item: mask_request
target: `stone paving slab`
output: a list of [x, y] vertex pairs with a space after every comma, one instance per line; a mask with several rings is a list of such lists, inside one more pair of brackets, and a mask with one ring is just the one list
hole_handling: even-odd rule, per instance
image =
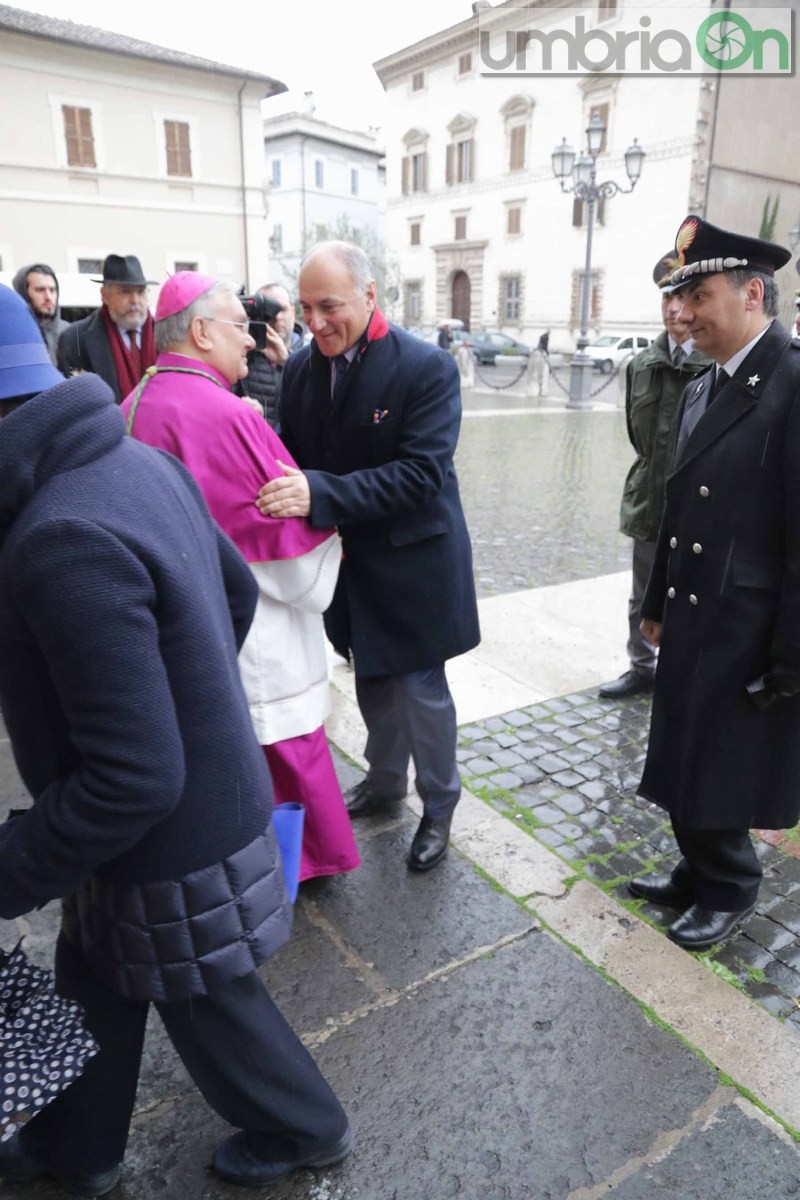
[[[533, 919], [507, 896], [492, 892], [492, 904], [487, 904], [486, 887], [477, 887], [474, 869], [458, 854], [449, 855], [440, 868], [422, 875], [407, 871], [405, 853], [417, 824], [408, 814], [387, 830], [369, 836], [369, 818], [356, 824], [362, 869], [335, 879], [316, 893], [318, 908], [358, 958], [386, 986], [400, 988], [421, 979], [480, 947], [491, 946], [507, 935], [529, 928]], [[435, 914], [435, 920], [427, 920], [427, 913]]]
[[[600, 701], [594, 688], [532, 705], [520, 710], [473, 722], [460, 730], [459, 761], [464, 785], [569, 863], [575, 874], [594, 882], [659, 927], [666, 927], [678, 914], [630, 897], [625, 883], [629, 877], [653, 872], [668, 873], [679, 859], [667, 813], [636, 795], [645, 757], [649, 723], [649, 696], [620, 702]], [[701, 956], [708, 966], [800, 1033], [800, 861], [763, 841], [756, 844], [765, 872], [756, 915], [729, 941]], [[524, 764], [509, 764], [509, 753], [519, 754]]]
[[[632, 1002], [546, 934], [532, 933], [335, 1030], [318, 1052], [320, 1064], [346, 1104], [358, 1138], [356, 1153], [339, 1169], [319, 1174], [303, 1173], [271, 1190], [274, 1200], [421, 1200], [488, 1200], [567, 1200], [577, 1188], [597, 1185], [634, 1158], [646, 1156], [664, 1133], [685, 1126], [701, 1104], [730, 1104], [729, 1089], [718, 1089], [715, 1072], [661, 1029], [651, 1024]], [[229, 1197], [236, 1191], [208, 1178], [203, 1165], [223, 1126], [195, 1097], [187, 1097], [170, 1121], [180, 1135], [168, 1146], [156, 1121], [138, 1121], [130, 1150], [128, 1180], [120, 1195], [142, 1200]], [[488, 905], [495, 900], [480, 888]]]
[[690, 1135], [658, 1163], [644, 1167], [612, 1191], [613, 1200], [759, 1200], [790, 1200], [800, 1196], [797, 1149], [773, 1123], [764, 1121], [752, 1108], [748, 1114], [735, 1105], [714, 1115], [705, 1128]]

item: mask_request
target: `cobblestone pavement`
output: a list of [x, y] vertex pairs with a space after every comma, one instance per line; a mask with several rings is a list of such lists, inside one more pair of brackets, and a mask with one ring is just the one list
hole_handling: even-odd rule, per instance
[[573, 581], [622, 570], [630, 567], [630, 541], [618, 532], [618, 513], [623, 481], [633, 459], [622, 411], [585, 412], [564, 410], [492, 417], [468, 417], [464, 420], [456, 462], [473, 549], [477, 586], [481, 596]]
[[[577, 877], [588, 877], [655, 926], [665, 927], [677, 913], [631, 898], [624, 883], [631, 876], [671, 870], [678, 858], [666, 813], [637, 796], [649, 725], [649, 697], [618, 703], [597, 700], [595, 689], [555, 699], [460, 728], [458, 756], [465, 785], [572, 864]], [[800, 1033], [800, 861], [761, 840], [756, 846], [765, 870], [757, 912], [730, 941], [699, 956], [714, 971], [742, 990]]]

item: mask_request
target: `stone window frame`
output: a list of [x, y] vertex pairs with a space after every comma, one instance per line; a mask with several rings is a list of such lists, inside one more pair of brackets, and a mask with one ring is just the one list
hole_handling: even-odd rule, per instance
[[[515, 199], [504, 202], [505, 214], [505, 225], [504, 232], [506, 237], [514, 239], [524, 236], [524, 221], [526, 202], [524, 198], [520, 199]], [[511, 229], [512, 221], [511, 213], [515, 211], [519, 214], [518, 221], [518, 228], [514, 230]]]
[[474, 182], [476, 173], [476, 150], [475, 131], [478, 119], [470, 113], [460, 112], [446, 126], [450, 139], [446, 147], [446, 159], [445, 180], [446, 186], [456, 186], [460, 184]]
[[[90, 98], [76, 94], [50, 93], [48, 97], [50, 108], [57, 165], [66, 171], [88, 174], [100, 172], [106, 170], [105, 143], [103, 132], [103, 104], [95, 98]], [[89, 110], [91, 117], [91, 126], [95, 165], [80, 165], [68, 162], [68, 148], [64, 109], [76, 109]]]
[[[428, 145], [429, 135], [424, 129], [413, 127], [403, 136], [402, 141], [406, 151], [401, 160], [401, 189], [403, 196], [428, 191], [429, 172], [428, 163], [429, 158]], [[415, 158], [419, 160], [418, 167], [420, 174], [420, 179], [416, 179], [417, 167], [414, 163]], [[415, 186], [418, 181], [421, 185]]]
[[[507, 272], [500, 275], [499, 280], [499, 299], [498, 310], [501, 316], [501, 324], [522, 325], [524, 308], [524, 275], [520, 272]], [[515, 284], [516, 295], [509, 295], [509, 284]], [[509, 305], [514, 306], [516, 311], [509, 313]]]
[[[514, 173], [528, 169], [530, 159], [531, 143], [532, 119], [536, 103], [534, 97], [528, 94], [518, 93], [509, 98], [500, 108], [500, 114], [503, 119], [506, 139], [505, 154], [506, 173]], [[515, 161], [514, 151], [519, 142], [514, 132], [519, 129], [523, 130], [523, 143], [522, 162]]]
[[[604, 293], [604, 272], [602, 268], [593, 268], [591, 272], [592, 282], [589, 310], [589, 324], [596, 329], [602, 327], [602, 320]], [[570, 327], [576, 330], [580, 330], [581, 318], [582, 281], [585, 273], [583, 269], [575, 268], [572, 272], [571, 302], [570, 313]]]
[[[403, 293], [404, 309], [404, 322], [407, 327], [410, 324], [417, 324], [421, 322], [423, 310], [424, 286], [424, 281], [422, 278], [404, 279], [404, 289]], [[419, 302], [419, 310], [417, 314], [412, 314], [409, 310], [409, 300], [412, 290]]]

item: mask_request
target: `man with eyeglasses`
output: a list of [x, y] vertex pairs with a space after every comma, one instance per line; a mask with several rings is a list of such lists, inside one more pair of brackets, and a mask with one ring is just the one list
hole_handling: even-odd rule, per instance
[[57, 349], [57, 366], [66, 377], [88, 371], [97, 374], [110, 386], [118, 403], [132, 390], [155, 360], [153, 321], [148, 309], [148, 285], [155, 282], [145, 278], [139, 259], [133, 255], [123, 256], [111, 254], [104, 260], [101, 284], [102, 307], [90, 316], [67, 327], [60, 336]]

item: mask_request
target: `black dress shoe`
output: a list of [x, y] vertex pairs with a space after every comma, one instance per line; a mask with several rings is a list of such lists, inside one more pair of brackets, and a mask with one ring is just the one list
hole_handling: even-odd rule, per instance
[[300, 1169], [332, 1166], [343, 1160], [352, 1150], [354, 1139], [349, 1125], [342, 1137], [334, 1143], [321, 1146], [294, 1162], [266, 1161], [257, 1157], [247, 1144], [247, 1134], [241, 1131], [224, 1140], [216, 1149], [213, 1156], [213, 1169], [222, 1179], [242, 1187], [262, 1188]]
[[710, 909], [700, 904], [694, 904], [671, 925], [667, 932], [667, 936], [678, 945], [688, 950], [702, 950], [710, 947], [730, 936], [739, 924], [745, 921], [755, 910], [755, 904], [743, 910], [732, 912], [724, 912]]
[[635, 878], [628, 881], [627, 886], [630, 893], [634, 896], [656, 904], [663, 905], [679, 909], [683, 909], [690, 905], [692, 900], [692, 893], [687, 889], [675, 884], [670, 876], [655, 875], [642, 878]]
[[623, 674], [616, 680], [600, 687], [598, 693], [599, 697], [604, 698], [617, 699], [652, 692], [654, 686], [655, 672], [632, 668]]
[[447, 853], [452, 816], [439, 819], [433, 819], [423, 816], [412, 842], [407, 861], [409, 868], [416, 871], [426, 871], [436, 866]]
[[50, 1168], [48, 1164], [23, 1148], [17, 1132], [6, 1142], [0, 1145], [0, 1177], [8, 1183], [25, 1184], [44, 1176], [49, 1176], [57, 1181], [65, 1191], [72, 1195], [88, 1199], [104, 1196], [114, 1189], [120, 1178], [122, 1168], [118, 1165], [106, 1172], [81, 1176], [66, 1174]]
[[379, 790], [366, 777], [344, 793], [344, 799], [347, 810], [351, 817], [357, 817], [385, 813], [386, 809], [399, 803], [407, 794], [407, 786], [399, 785], [393, 788]]

